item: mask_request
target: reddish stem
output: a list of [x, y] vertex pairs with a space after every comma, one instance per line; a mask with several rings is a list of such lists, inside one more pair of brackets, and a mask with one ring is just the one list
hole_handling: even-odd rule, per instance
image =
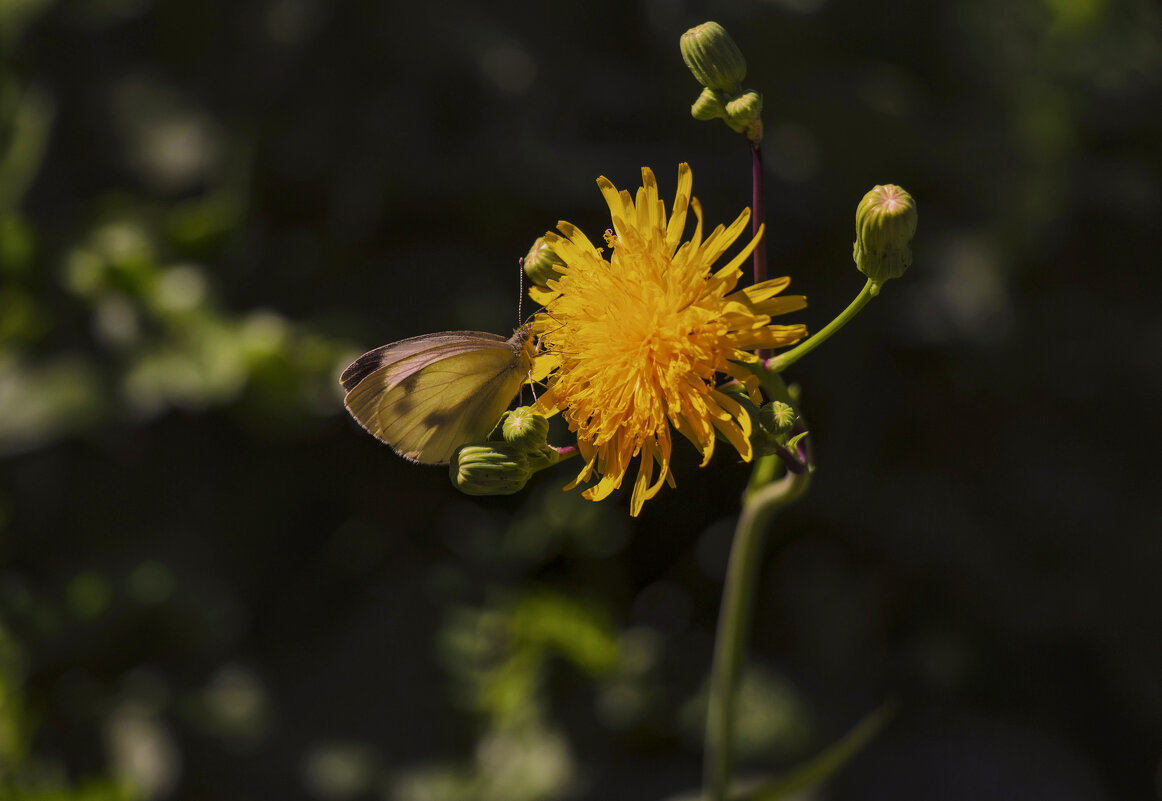
[[[758, 142], [750, 142], [752, 170], [752, 236], [758, 235], [759, 227], [765, 222], [765, 211], [763, 170], [761, 146]], [[759, 240], [753, 252], [753, 272], [755, 285], [767, 279], [766, 233], [763, 237]], [[770, 352], [765, 350], [758, 350], [758, 356], [764, 360], [770, 357]]]
[[[760, 226], [765, 220], [765, 212], [763, 170], [761, 147], [759, 143], [750, 143], [752, 170], [752, 236], [757, 235]], [[755, 285], [767, 279], [766, 236], [764, 235], [753, 251], [754, 277]]]

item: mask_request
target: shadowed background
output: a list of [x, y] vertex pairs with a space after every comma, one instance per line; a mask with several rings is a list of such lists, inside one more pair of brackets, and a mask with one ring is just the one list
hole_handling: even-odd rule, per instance
[[455, 493], [441, 469], [410, 466], [362, 432], [342, 411], [337, 374], [360, 351], [407, 336], [459, 327], [507, 333], [518, 323], [518, 260], [538, 234], [566, 218], [596, 238], [610, 224], [595, 177], [632, 189], [648, 164], [672, 198], [679, 161], [689, 161], [709, 225], [730, 221], [750, 200], [749, 157], [742, 137], [688, 115], [699, 88], [680, 61], [678, 36], [706, 18], [725, 24], [749, 58], [746, 86], [763, 92], [770, 267], [810, 299], [801, 321], [820, 329], [864, 284], [850, 260], [855, 204], [875, 183], [900, 183], [921, 210], [914, 265], [841, 334], [796, 366], [819, 468], [809, 495], [774, 524], [759, 591], [740, 731], [746, 770], [778, 773], [817, 753], [890, 696], [901, 706], [889, 728], [817, 797], [829, 799], [1148, 799], [1162, 797], [1162, 517], [1155, 502], [1162, 371], [1158, 234], [1162, 210], [1162, 20], [1149, 0], [967, 0], [871, 4], [842, 0], [548, 4], [253, 2], [170, 0], [24, 0], [0, 6], [0, 786], [34, 799], [658, 799], [699, 784], [702, 694], [733, 516], [748, 471], [723, 449], [700, 471], [692, 447], [678, 448], [677, 483], [630, 520], [625, 497], [594, 505], [561, 490], [577, 466], [546, 471], [514, 498], [472, 499]]

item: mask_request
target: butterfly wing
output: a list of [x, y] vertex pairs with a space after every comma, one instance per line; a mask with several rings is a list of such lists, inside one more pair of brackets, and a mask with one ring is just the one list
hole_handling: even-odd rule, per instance
[[424, 463], [446, 464], [460, 445], [485, 438], [525, 382], [532, 359], [526, 329], [522, 329], [509, 339], [482, 332], [447, 332], [411, 338], [373, 350], [353, 362], [341, 376], [348, 410], [365, 429], [408, 459]]

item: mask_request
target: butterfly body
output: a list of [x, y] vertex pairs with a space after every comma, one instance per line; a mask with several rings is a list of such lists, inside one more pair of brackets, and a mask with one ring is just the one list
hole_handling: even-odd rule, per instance
[[507, 338], [486, 332], [458, 331], [422, 335], [386, 345], [362, 355], [344, 370], [340, 380], [346, 392], [345, 405], [353, 417], [369, 432], [407, 459], [421, 463], [446, 464], [462, 444], [484, 440], [529, 377], [534, 355], [532, 337], [526, 325]]

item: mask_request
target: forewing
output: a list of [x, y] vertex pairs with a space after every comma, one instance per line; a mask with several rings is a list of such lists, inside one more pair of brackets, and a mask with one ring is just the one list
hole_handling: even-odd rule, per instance
[[430, 335], [423, 344], [407, 341], [380, 348], [380, 366], [367, 371], [358, 359], [344, 374], [344, 386], [348, 384], [349, 374], [356, 377], [345, 401], [351, 414], [371, 433], [406, 458], [423, 463], [447, 463], [460, 445], [485, 438], [503, 411], [508, 407], [526, 377], [521, 361], [508, 342], [500, 337], [473, 340], [451, 339], [431, 347], [431, 338], [442, 335]]
[[349, 393], [365, 378], [375, 371], [384, 370], [383, 379], [388, 386], [392, 386], [436, 360], [462, 353], [474, 352], [485, 348], [498, 346], [507, 342], [503, 337], [491, 333], [472, 331], [453, 331], [418, 336], [385, 345], [363, 354], [345, 369], [340, 378], [343, 388]]

